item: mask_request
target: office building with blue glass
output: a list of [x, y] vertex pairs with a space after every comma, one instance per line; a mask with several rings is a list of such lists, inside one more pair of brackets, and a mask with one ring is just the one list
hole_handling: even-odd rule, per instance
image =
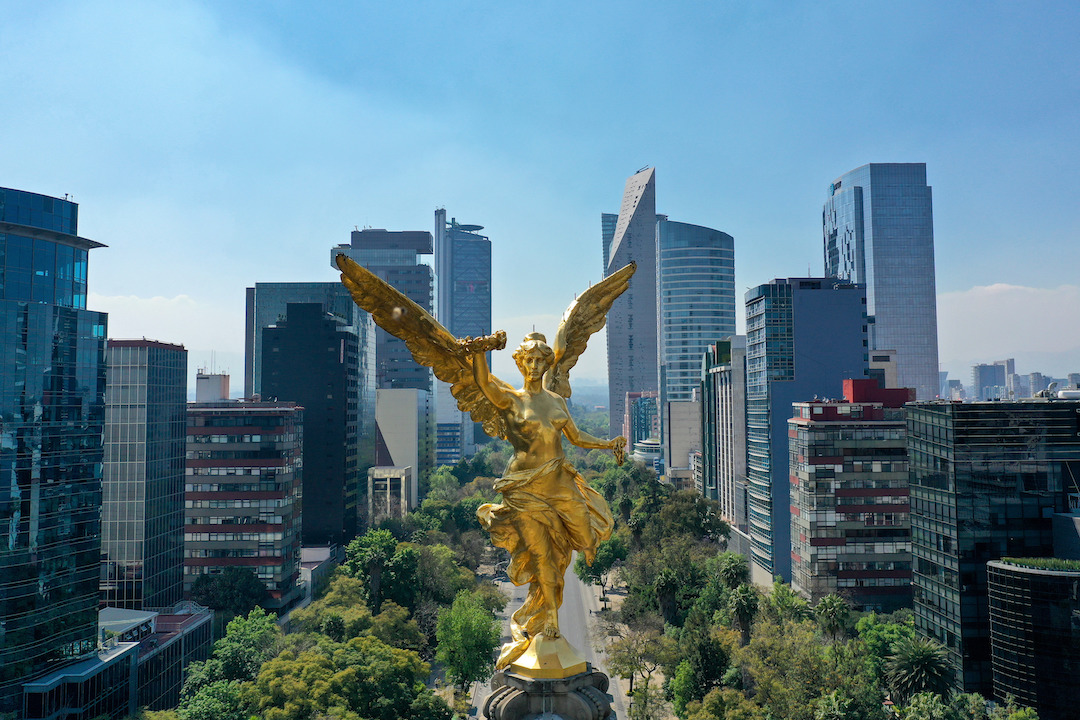
[[104, 411], [106, 314], [86, 310], [88, 251], [104, 245], [78, 236], [78, 206], [71, 201], [0, 187], [0, 714], [23, 711], [22, 686], [79, 658], [96, 658]]
[[147, 339], [109, 339], [107, 346], [107, 369], [103, 482], [101, 596], [102, 605], [133, 610], [163, 609], [172, 607], [183, 598], [183, 571], [184, 490], [187, 408], [187, 351], [181, 346]]
[[791, 534], [788, 425], [793, 403], [818, 398], [839, 397], [842, 392], [844, 378], [867, 378], [868, 360], [865, 288], [861, 285], [841, 282], [834, 278], [780, 278], [749, 290], [745, 296], [747, 327], [746, 350], [746, 381], [748, 530], [750, 535], [752, 576], [756, 583], [767, 584], [777, 575], [791, 582]]
[[[434, 258], [437, 290], [434, 317], [458, 338], [483, 336], [492, 333], [491, 288], [492, 266], [492, 247], [490, 239], [479, 232], [484, 228], [479, 225], [458, 223], [454, 217], [448, 221], [446, 210], [441, 208], [435, 211], [434, 241]], [[473, 423], [470, 417], [459, 410], [447, 384], [437, 380], [436, 406], [437, 438], [437, 464], [452, 464], [475, 452], [476, 440], [484, 438], [482, 426]]]
[[925, 163], [874, 163], [855, 168], [832, 183], [823, 210], [825, 275], [848, 282], [865, 284], [871, 350], [896, 350], [897, 386], [915, 388], [917, 400], [932, 400], [939, 394], [938, 358], [932, 192], [926, 181]]
[[718, 339], [735, 334], [734, 241], [729, 234], [706, 227], [673, 221], [661, 216], [656, 225], [657, 249], [657, 297], [660, 407], [665, 407], [668, 402], [690, 401], [699, 387], [703, 354]]

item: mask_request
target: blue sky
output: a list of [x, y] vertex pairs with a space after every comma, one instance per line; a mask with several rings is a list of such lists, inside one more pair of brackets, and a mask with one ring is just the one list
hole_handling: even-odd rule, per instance
[[[599, 213], [617, 211], [624, 179], [643, 165], [656, 166], [658, 210], [673, 219], [715, 227], [735, 236], [738, 291], [771, 278], [822, 272], [820, 214], [829, 181], [865, 162], [926, 162], [934, 191], [941, 360], [952, 376], [969, 381], [968, 364], [1015, 355], [1019, 372], [1080, 372], [1080, 181], [1080, 51], [1080, 6], [1068, 3], [497, 3], [493, 2], [299, 3], [276, 2], [24, 3], [0, 1], [0, 185], [73, 198], [80, 203], [80, 234], [108, 244], [90, 257], [91, 308], [109, 311], [111, 337], [148, 336], [187, 345], [193, 367], [214, 361], [241, 381], [244, 288], [258, 281], [333, 280], [328, 251], [356, 226], [431, 230], [436, 206], [463, 222], [483, 224], [493, 241], [495, 326], [517, 336], [535, 326], [550, 333], [573, 295], [601, 277]], [[579, 366], [579, 379], [604, 377], [604, 343], [597, 338]], [[517, 379], [510, 359], [497, 358], [496, 372]]]

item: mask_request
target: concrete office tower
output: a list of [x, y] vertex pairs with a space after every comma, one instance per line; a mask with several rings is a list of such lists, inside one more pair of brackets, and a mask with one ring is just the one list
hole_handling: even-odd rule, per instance
[[932, 197], [931, 189], [926, 183], [925, 163], [868, 164], [846, 173], [832, 184], [823, 212], [825, 275], [849, 282], [865, 284], [871, 350], [896, 350], [899, 387], [915, 387], [918, 400], [933, 400], [938, 394], [938, 357]]
[[864, 286], [839, 282], [834, 278], [781, 278], [749, 290], [745, 295], [747, 324], [747, 461], [749, 528], [753, 582], [767, 586], [775, 575], [791, 581], [791, 536], [787, 422], [794, 402], [816, 397], [829, 397], [838, 394], [845, 378], [866, 378], [868, 370], [866, 302]]
[[250, 568], [266, 585], [271, 597], [265, 606], [284, 611], [300, 599], [301, 519], [303, 512], [303, 486], [304, 409], [291, 402], [232, 402], [189, 404], [185, 496], [185, 531], [184, 590], [186, 596], [199, 575], [220, 573], [228, 568]]
[[[607, 317], [607, 350], [609, 397], [609, 422], [612, 434], [619, 432], [628, 436], [629, 428], [620, 428], [624, 416], [626, 392], [658, 392], [657, 378], [656, 245], [655, 175], [654, 168], [646, 168], [628, 178], [614, 231], [611, 237], [604, 236], [605, 277], [632, 262], [636, 262], [637, 268], [628, 288], [613, 305]], [[606, 231], [610, 224], [605, 218], [602, 224]]]
[[911, 605], [911, 560], [908, 474], [904, 404], [914, 399], [913, 389], [883, 389], [876, 379], [844, 380], [842, 401], [818, 400], [794, 404], [789, 422], [792, 523], [792, 587], [816, 605], [827, 594], [840, 593], [858, 610], [889, 612]]
[[223, 374], [208, 373], [204, 370], [198, 370], [196, 377], [196, 396], [195, 401], [199, 403], [227, 401], [229, 397], [230, 375]]
[[702, 450], [701, 440], [702, 404], [697, 398], [693, 400], [679, 401], [670, 401], [663, 406], [664, 441], [663, 446], [665, 464], [664, 471], [665, 480], [679, 490], [693, 488], [693, 457]]
[[[0, 559], [0, 714], [21, 711], [21, 685], [61, 666], [65, 659], [96, 658], [101, 538], [100, 533], [102, 445], [104, 418], [106, 314], [86, 310], [88, 250], [105, 246], [77, 235], [78, 204], [61, 199], [0, 187], [0, 265], [4, 279], [0, 289]], [[86, 671], [91, 677], [105, 668], [101, 664]]]
[[1080, 473], [1080, 400], [1037, 399], [1017, 402], [919, 403], [908, 406], [908, 441], [914, 583], [914, 619], [917, 632], [944, 644], [954, 669], [957, 689], [990, 697], [993, 690], [986, 562], [1006, 557], [1044, 557], [1054, 554], [1053, 515], [1068, 510], [1068, 498]]
[[[491, 241], [479, 233], [483, 226], [459, 224], [453, 217], [447, 222], [445, 209], [437, 209], [435, 214], [434, 252], [437, 292], [435, 318], [457, 337], [489, 335], [492, 331], [491, 296]], [[460, 411], [446, 384], [436, 380], [437, 429], [440, 449], [439, 464], [451, 464], [476, 452], [474, 433], [483, 439], [482, 428], [473, 424], [470, 417]]]
[[702, 430], [702, 486], [698, 489], [705, 497], [719, 502], [721, 513], [732, 529], [728, 549], [749, 556], [746, 451], [746, 336], [730, 336], [714, 343], [703, 355], [701, 372]]
[[373, 438], [360, 438], [359, 409], [362, 402], [357, 371], [360, 346], [355, 329], [340, 317], [326, 312], [319, 303], [289, 303], [283, 320], [262, 330], [263, 398], [296, 403], [304, 408], [303, 485], [304, 506], [302, 540], [305, 546], [344, 544], [356, 535], [368, 462], [361, 466], [360, 451], [363, 441], [373, 445]]
[[[431, 266], [422, 262], [420, 258], [433, 254], [433, 234], [422, 231], [391, 232], [383, 229], [365, 229], [352, 232], [350, 244], [339, 245], [331, 249], [331, 265], [336, 269], [335, 256], [340, 253], [345, 255], [387, 282], [429, 313], [433, 313], [434, 275]], [[393, 336], [381, 328], [376, 328], [376, 382], [378, 388], [410, 388], [433, 392], [433, 376], [430, 369], [415, 362], [404, 341]]]
[[102, 499], [101, 602], [107, 606], [134, 610], [169, 609], [183, 598], [183, 544], [187, 393], [187, 351], [179, 345], [147, 340], [109, 340], [107, 344], [107, 371]]
[[[657, 223], [657, 304], [659, 348], [659, 377], [660, 405], [675, 401], [689, 401], [699, 387], [702, 355], [715, 340], [735, 334], [734, 242], [731, 235], [705, 227], [661, 219]], [[683, 459], [670, 457], [669, 462], [685, 463]]]
[[419, 479], [432, 468], [435, 457], [434, 436], [434, 420], [430, 394], [422, 391], [410, 389], [378, 389], [376, 414], [378, 430], [376, 445], [376, 465], [382, 467], [411, 467], [415, 478]]

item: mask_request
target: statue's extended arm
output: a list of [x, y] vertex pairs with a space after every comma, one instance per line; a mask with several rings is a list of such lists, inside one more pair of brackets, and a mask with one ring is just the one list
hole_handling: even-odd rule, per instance
[[621, 436], [608, 440], [599, 439], [580, 430], [571, 417], [563, 428], [563, 433], [572, 444], [585, 449], [609, 449], [613, 451], [617, 462], [621, 465], [623, 461], [626, 439]]
[[473, 376], [477, 387], [488, 401], [500, 410], [507, 410], [512, 404], [512, 399], [497, 383], [493, 382], [487, 362], [485, 352], [499, 347], [498, 343], [501, 339], [501, 346], [505, 347], [505, 333], [500, 332], [494, 335], [480, 338], [467, 338], [460, 343], [472, 356], [472, 364]]

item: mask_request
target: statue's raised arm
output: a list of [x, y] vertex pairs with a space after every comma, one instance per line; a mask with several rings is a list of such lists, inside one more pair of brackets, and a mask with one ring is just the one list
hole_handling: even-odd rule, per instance
[[[505, 421], [496, 408], [476, 387], [472, 366], [474, 353], [502, 349], [506, 343], [506, 335], [502, 331], [483, 338], [459, 340], [415, 302], [371, 272], [343, 254], [338, 254], [335, 260], [341, 272], [341, 280], [358, 306], [370, 313], [378, 326], [404, 341], [416, 362], [432, 369], [437, 378], [451, 385], [451, 391], [462, 411], [469, 412], [475, 422], [482, 423], [486, 433], [493, 437], [506, 438]], [[492, 375], [491, 381], [503, 388], [513, 388]]]

